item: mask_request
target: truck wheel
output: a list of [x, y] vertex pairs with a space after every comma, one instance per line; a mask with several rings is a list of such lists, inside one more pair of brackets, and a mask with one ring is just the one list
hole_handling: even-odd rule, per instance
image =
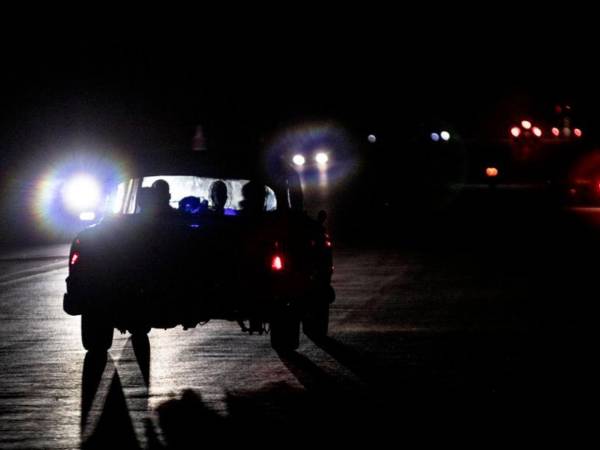
[[272, 348], [278, 351], [291, 351], [295, 350], [299, 347], [300, 321], [298, 317], [290, 311], [285, 310], [280, 312], [273, 317], [270, 324], [270, 330], [271, 344]]
[[302, 321], [303, 331], [305, 335], [314, 340], [322, 339], [326, 337], [328, 333], [329, 317], [329, 312], [330, 306], [328, 302], [324, 301], [320, 301], [312, 305], [306, 313]]
[[84, 348], [89, 351], [106, 351], [111, 348], [113, 337], [113, 326], [99, 314], [83, 313], [81, 320], [81, 329], [82, 343]]

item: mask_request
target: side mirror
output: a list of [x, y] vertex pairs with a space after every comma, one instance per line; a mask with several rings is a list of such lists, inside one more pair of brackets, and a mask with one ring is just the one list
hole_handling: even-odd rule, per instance
[[324, 210], [320, 210], [317, 216], [317, 221], [322, 225], [324, 224], [327, 218], [327, 214]]

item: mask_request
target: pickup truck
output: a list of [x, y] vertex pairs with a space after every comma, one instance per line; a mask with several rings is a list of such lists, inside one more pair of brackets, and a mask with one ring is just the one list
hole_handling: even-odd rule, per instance
[[114, 329], [135, 335], [146, 334], [153, 328], [193, 327], [211, 320], [235, 321], [245, 333], [270, 334], [271, 346], [277, 350], [288, 351], [298, 348], [300, 330], [313, 339], [323, 338], [328, 332], [329, 308], [335, 297], [331, 282], [333, 269], [331, 240], [324, 227], [326, 213], [312, 219], [303, 209], [303, 198], [300, 180], [294, 169], [283, 164], [260, 170], [253, 169], [251, 165], [225, 163], [200, 154], [188, 157], [144, 164], [131, 168], [115, 185], [109, 200], [111, 210], [99, 223], [80, 232], [73, 240], [69, 257], [69, 270], [63, 302], [65, 313], [81, 316], [81, 335], [84, 349], [104, 352], [111, 347]]

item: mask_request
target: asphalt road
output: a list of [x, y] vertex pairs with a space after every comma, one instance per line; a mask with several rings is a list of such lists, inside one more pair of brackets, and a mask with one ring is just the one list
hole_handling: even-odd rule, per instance
[[117, 333], [110, 353], [96, 357], [83, 351], [80, 340], [80, 318], [66, 315], [61, 308], [65, 286], [67, 245], [22, 248], [0, 254], [0, 448], [195, 448], [214, 441], [253, 446], [366, 444], [375, 448], [389, 445], [390, 437], [399, 447], [410, 439], [472, 442], [486, 447], [500, 442], [530, 444], [563, 439], [571, 446], [593, 429], [597, 396], [593, 315], [597, 299], [596, 264], [588, 262], [592, 247], [583, 249], [565, 242], [559, 247], [536, 245], [519, 250], [505, 245], [437, 248], [336, 247], [334, 284], [338, 298], [332, 307], [330, 339], [316, 344], [303, 336], [298, 352], [280, 356], [270, 348], [268, 336], [243, 335], [236, 324], [216, 321], [192, 330], [152, 330], [147, 341], [133, 342], [130, 336]]

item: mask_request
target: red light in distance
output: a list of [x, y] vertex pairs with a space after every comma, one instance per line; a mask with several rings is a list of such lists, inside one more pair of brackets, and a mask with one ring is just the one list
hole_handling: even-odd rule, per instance
[[498, 176], [498, 169], [495, 167], [489, 167], [485, 169], [486, 176], [490, 177], [494, 177]]
[[277, 255], [273, 257], [271, 264], [271, 268], [275, 271], [281, 271], [283, 268], [283, 259], [279, 256]]

